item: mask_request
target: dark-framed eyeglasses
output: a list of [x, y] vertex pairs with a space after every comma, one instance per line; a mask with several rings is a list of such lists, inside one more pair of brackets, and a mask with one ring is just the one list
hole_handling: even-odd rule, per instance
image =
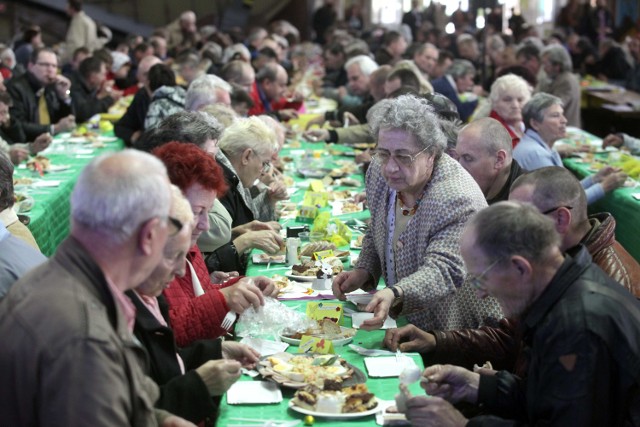
[[566, 209], [571, 210], [574, 208], [571, 206], [559, 206], [543, 211], [542, 214], [545, 215], [546, 215], [556, 211], [561, 208], [565, 208]]

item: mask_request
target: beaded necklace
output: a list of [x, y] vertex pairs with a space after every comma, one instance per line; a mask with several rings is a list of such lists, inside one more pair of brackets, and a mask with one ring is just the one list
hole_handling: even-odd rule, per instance
[[398, 200], [400, 203], [400, 207], [403, 216], [413, 216], [416, 212], [418, 208], [425, 193], [424, 189], [421, 194], [417, 200], [412, 208], [405, 207], [402, 198], [402, 194], [401, 192], [397, 192], [397, 196]]

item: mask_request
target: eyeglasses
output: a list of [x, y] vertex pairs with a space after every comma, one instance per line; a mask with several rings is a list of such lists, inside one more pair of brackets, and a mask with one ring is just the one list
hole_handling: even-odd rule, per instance
[[36, 62], [36, 65], [40, 66], [44, 68], [57, 68], [57, 64], [52, 63], [40, 62]]
[[[265, 160], [267, 161], [262, 161], [262, 166], [261, 173], [264, 174], [268, 173], [271, 168], [271, 164], [270, 160]], [[251, 152], [259, 159], [259, 158], [258, 154], [254, 151]]]
[[175, 229], [174, 231], [170, 233], [170, 236], [174, 236], [179, 233], [182, 229], [183, 227], [183, 223], [177, 219], [173, 217], [169, 216], [167, 219], [168, 221]]
[[483, 272], [478, 275], [469, 275], [468, 274], [467, 279], [471, 286], [472, 286], [476, 289], [481, 289], [483, 285], [482, 280], [487, 273], [495, 266], [501, 261], [501, 259], [497, 259], [486, 268]]
[[552, 208], [541, 213], [544, 215], [546, 215], [558, 210], [558, 209], [563, 208], [570, 210], [574, 208], [571, 206], [557, 206], [559, 207]]
[[415, 154], [392, 154], [385, 150], [375, 150], [372, 156], [373, 160], [383, 165], [387, 164], [392, 157], [397, 164], [407, 167], [411, 166], [416, 160], [418, 156], [426, 151], [430, 147], [427, 147]]

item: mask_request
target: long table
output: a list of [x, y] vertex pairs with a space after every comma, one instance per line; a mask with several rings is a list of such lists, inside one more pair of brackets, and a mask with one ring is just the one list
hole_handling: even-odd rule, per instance
[[48, 149], [41, 153], [51, 160], [51, 164], [54, 168], [68, 167], [63, 170], [47, 172], [42, 176], [25, 168], [24, 165], [15, 169], [14, 178], [29, 178], [44, 183], [54, 181], [59, 181], [59, 185], [52, 187], [18, 185], [15, 190], [33, 197], [35, 202], [33, 208], [28, 212], [20, 213], [30, 217], [29, 227], [43, 254], [47, 256], [51, 256], [70, 231], [70, 195], [81, 171], [93, 158], [103, 153], [121, 150], [124, 146], [123, 142], [109, 134], [104, 135], [110, 142], [103, 142], [104, 146], [100, 148], [94, 148], [90, 143], [68, 142], [81, 140], [66, 135], [56, 137]]
[[[308, 180], [294, 174], [297, 167], [306, 166], [316, 161], [316, 165], [334, 169], [337, 160], [354, 160], [351, 156], [352, 148], [338, 145], [329, 147], [323, 143], [312, 143], [302, 142], [299, 146], [284, 149], [280, 156], [292, 159], [287, 170], [287, 174], [292, 174], [297, 185]], [[220, 410], [218, 425], [230, 426], [243, 423], [232, 419], [239, 418], [290, 420], [302, 420], [305, 416], [288, 408], [288, 402], [293, 396], [294, 390], [283, 388], [283, 401], [277, 404], [265, 405], [229, 405], [224, 397]], [[398, 378], [368, 378], [366, 383], [369, 389], [379, 399], [392, 401], [398, 390]], [[353, 343], [366, 348], [382, 348], [383, 330], [370, 331], [358, 330]], [[374, 416], [370, 415], [362, 418], [346, 420], [316, 418], [316, 424], [338, 426], [368, 426], [375, 425]], [[336, 352], [348, 362], [366, 374], [366, 368], [364, 364], [364, 357], [352, 350], [347, 346], [336, 348]], [[266, 271], [265, 265], [257, 265], [250, 263], [247, 273], [248, 276], [261, 275], [284, 274], [287, 270], [273, 265]], [[342, 215], [338, 219], [347, 220], [352, 218], [365, 219], [369, 217], [369, 211]], [[285, 301], [285, 305], [304, 312], [306, 305], [306, 301]], [[300, 188], [290, 199], [294, 202], [302, 201], [304, 194], [304, 188]], [[424, 393], [417, 383], [409, 388], [416, 396]], [[292, 219], [279, 221], [287, 226], [301, 225], [302, 223]], [[411, 355], [413, 359], [419, 367], [423, 367], [421, 358], [417, 355]], [[351, 319], [347, 316], [343, 320], [343, 326], [351, 327]], [[349, 152], [350, 156], [330, 155], [329, 152]], [[362, 191], [362, 186], [355, 189], [351, 187], [336, 187], [336, 190], [352, 189]], [[298, 351], [297, 346], [290, 346], [287, 351], [293, 353]], [[345, 307], [356, 309], [355, 305], [345, 301]], [[406, 324], [406, 319], [399, 318], [398, 325]], [[362, 175], [353, 175], [352, 177], [362, 181]], [[251, 380], [243, 375], [241, 381]], [[312, 155], [322, 153], [319, 159]], [[354, 255], [360, 251], [353, 250]]]
[[[640, 225], [637, 214], [640, 210], [640, 202], [631, 196], [640, 192], [640, 187], [620, 187], [606, 194], [605, 197], [588, 206], [589, 213], [608, 212], [612, 214], [616, 221], [616, 238], [635, 259], [640, 262]], [[564, 165], [580, 179], [595, 173], [590, 162], [580, 158], [571, 157], [563, 160]], [[597, 146], [601, 139], [581, 130], [573, 128], [570, 131], [570, 136], [567, 141], [572, 143], [578, 142]], [[604, 163], [609, 162], [610, 153], [600, 152], [593, 157]]]

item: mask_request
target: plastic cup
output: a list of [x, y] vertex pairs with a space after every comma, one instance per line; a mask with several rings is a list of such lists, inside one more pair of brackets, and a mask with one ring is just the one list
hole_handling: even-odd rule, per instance
[[325, 236], [325, 234], [321, 232], [310, 232], [309, 235], [309, 240], [312, 242], [320, 241], [324, 240]]

